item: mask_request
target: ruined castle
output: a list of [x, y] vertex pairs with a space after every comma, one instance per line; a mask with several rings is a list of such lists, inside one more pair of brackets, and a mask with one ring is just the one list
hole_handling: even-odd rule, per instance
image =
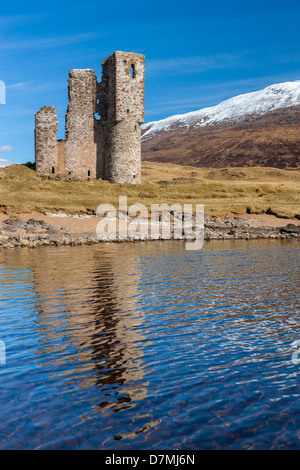
[[58, 126], [56, 109], [51, 106], [43, 106], [35, 116], [35, 150], [36, 170], [37, 174], [52, 176], [60, 175], [76, 179], [92, 179], [99, 178], [118, 183], [141, 183], [141, 125], [144, 121], [144, 55], [117, 51], [102, 62], [102, 79], [99, 83], [93, 69], [74, 69], [69, 71], [68, 90], [69, 102], [65, 122], [65, 141], [57, 141], [56, 137]]

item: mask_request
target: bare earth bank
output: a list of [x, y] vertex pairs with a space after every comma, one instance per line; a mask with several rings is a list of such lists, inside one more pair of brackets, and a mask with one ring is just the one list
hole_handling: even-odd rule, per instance
[[[55, 216], [37, 212], [33, 212], [10, 217], [5, 214], [0, 214], [0, 247], [4, 248], [21, 247], [34, 247], [42, 245], [73, 245], [92, 244], [101, 242], [96, 233], [96, 227], [101, 218], [91, 215], [74, 216], [61, 214]], [[232, 239], [283, 238], [300, 238], [300, 219], [279, 218], [268, 214], [245, 214], [241, 215], [231, 215], [220, 217], [205, 215], [205, 240], [218, 239]], [[126, 241], [150, 241], [150, 236], [136, 234], [135, 238]], [[124, 240], [110, 232], [107, 242], [119, 242]], [[131, 220], [123, 222], [117, 219], [116, 223], [129, 224]], [[172, 229], [170, 238], [173, 238]]]

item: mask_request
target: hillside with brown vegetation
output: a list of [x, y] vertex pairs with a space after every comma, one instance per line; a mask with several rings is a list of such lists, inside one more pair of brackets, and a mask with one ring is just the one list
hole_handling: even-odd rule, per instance
[[233, 123], [221, 123], [199, 127], [180, 127], [175, 124], [166, 130], [162, 129], [142, 141], [142, 158], [147, 161], [179, 164], [200, 167], [220, 168], [233, 167], [272, 167], [284, 169], [300, 169], [300, 107], [290, 107], [257, 117], [248, 116], [243, 122]]

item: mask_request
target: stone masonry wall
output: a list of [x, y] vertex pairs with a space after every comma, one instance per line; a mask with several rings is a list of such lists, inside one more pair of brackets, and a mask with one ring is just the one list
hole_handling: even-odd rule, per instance
[[59, 140], [58, 142], [57, 140], [58, 152], [58, 174], [62, 176], [65, 176], [66, 174], [66, 167], [65, 148], [65, 141], [61, 140]]
[[105, 155], [105, 179], [111, 182], [120, 183], [141, 184], [141, 130], [140, 125], [129, 120], [124, 120], [124, 121], [112, 123], [106, 123], [106, 131], [107, 145]]
[[121, 183], [141, 183], [141, 131], [140, 126], [144, 119], [144, 56], [140, 54], [129, 53], [117, 51], [102, 62], [103, 73], [98, 95], [99, 103], [97, 108], [105, 127], [105, 178], [112, 182]]
[[125, 120], [131, 120], [142, 124], [144, 121], [144, 81], [145, 77], [144, 68], [144, 55], [139, 54], [120, 52], [115, 52], [115, 69], [116, 81], [115, 85], [116, 89], [115, 118], [116, 121]]
[[58, 127], [56, 108], [49, 106], [44, 106], [35, 116], [35, 143], [36, 165], [36, 171], [38, 175], [45, 175], [52, 176], [56, 174], [58, 170], [58, 148], [56, 138]]
[[95, 134], [96, 91], [96, 79], [94, 70], [88, 69], [83, 70], [79, 69], [69, 71], [69, 102], [68, 109], [66, 113], [66, 139], [65, 144], [66, 170], [67, 176], [84, 179], [97, 177], [97, 150]]
[[97, 150], [96, 161], [96, 177], [99, 178], [104, 179], [105, 169], [105, 130], [104, 121], [95, 119], [95, 138]]

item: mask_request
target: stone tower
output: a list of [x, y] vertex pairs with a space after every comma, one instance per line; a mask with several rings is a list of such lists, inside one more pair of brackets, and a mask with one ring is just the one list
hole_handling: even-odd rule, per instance
[[98, 88], [98, 112], [104, 123], [106, 140], [105, 145], [105, 169], [104, 178], [112, 182], [125, 183], [141, 183], [141, 125], [144, 121], [144, 56], [139, 54], [120, 52], [118, 51], [105, 59], [102, 64], [103, 76]]
[[102, 81], [98, 84], [94, 69], [75, 69], [69, 71], [69, 102], [66, 114], [66, 127], [65, 141], [56, 142], [57, 120], [55, 108], [48, 106], [42, 108], [36, 115], [35, 145], [36, 151], [36, 169], [38, 174], [52, 176], [57, 174], [80, 179], [102, 178], [117, 183], [141, 183], [141, 125], [144, 121], [144, 55], [117, 51], [102, 62]]
[[82, 70], [69, 70], [68, 91], [69, 102], [66, 114], [65, 128], [66, 132], [65, 150], [66, 168], [66, 174], [73, 177], [80, 178], [96, 178], [96, 156], [97, 152], [95, 138], [95, 122], [96, 100], [96, 88], [97, 82], [94, 70], [88, 69]]
[[39, 174], [54, 175], [58, 166], [58, 146], [56, 138], [58, 127], [58, 123], [56, 109], [50, 106], [43, 106], [35, 116], [35, 143], [36, 165], [36, 172]]

